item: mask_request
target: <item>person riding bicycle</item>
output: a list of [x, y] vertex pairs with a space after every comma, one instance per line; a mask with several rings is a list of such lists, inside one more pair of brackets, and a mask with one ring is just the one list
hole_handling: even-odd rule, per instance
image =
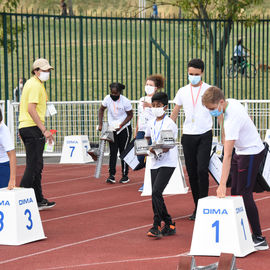
[[[244, 59], [249, 55], [247, 51], [248, 51], [242, 44], [242, 40], [241, 38], [237, 41], [237, 45], [234, 48], [233, 64], [235, 64], [233, 65], [239, 64], [240, 67], [241, 65], [241, 63], [246, 60]], [[244, 72], [244, 71], [245, 70], [241, 71]]]

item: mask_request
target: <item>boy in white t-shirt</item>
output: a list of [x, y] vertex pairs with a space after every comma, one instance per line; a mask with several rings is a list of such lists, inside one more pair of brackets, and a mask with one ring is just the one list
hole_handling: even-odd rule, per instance
[[[256, 178], [265, 153], [265, 149], [257, 130], [254, 124], [247, 113], [244, 107], [240, 102], [234, 99], [225, 99], [223, 92], [218, 87], [210, 87], [204, 94], [202, 98], [203, 104], [209, 109], [212, 116], [217, 117], [221, 117], [225, 137], [224, 140], [224, 154], [221, 179], [220, 180], [220, 184], [217, 190], [217, 196], [221, 198], [226, 196], [226, 183], [231, 169], [232, 188], [231, 186], [231, 195], [242, 195], [248, 219], [252, 229], [254, 246], [256, 250], [264, 250], [269, 248], [266, 239], [262, 235], [257, 207], [253, 198], [253, 190], [256, 183]], [[232, 157], [233, 148], [235, 148], [235, 153]]]
[[[178, 159], [178, 150], [176, 145], [173, 149], [159, 149], [156, 151], [150, 147], [150, 151], [153, 155], [151, 162], [151, 172], [152, 194], [152, 206], [154, 214], [154, 218], [153, 227], [148, 231], [147, 235], [151, 237], [159, 237], [168, 235], [172, 235], [176, 233], [175, 225], [172, 221], [171, 217], [168, 213], [166, 207], [162, 194], [168, 183], [177, 165]], [[155, 116], [155, 119], [151, 120], [145, 133], [145, 136], [149, 141], [151, 137], [152, 143], [157, 142], [162, 130], [173, 130], [174, 138], [177, 139], [178, 130], [176, 124], [167, 116], [165, 112], [168, 106], [168, 97], [166, 93], [158, 92], [152, 96], [152, 111]], [[161, 229], [161, 222], [165, 221], [165, 226]]]
[[11, 136], [8, 128], [3, 121], [1, 109], [0, 111], [0, 188], [8, 187], [8, 189], [12, 189], [15, 187], [16, 183], [16, 156], [14, 148], [14, 144], [11, 138]]
[[207, 109], [202, 104], [201, 100], [203, 93], [211, 86], [201, 80], [204, 70], [204, 62], [200, 59], [192, 59], [188, 64], [188, 77], [190, 82], [191, 83], [179, 89], [174, 99], [175, 106], [171, 115], [171, 117], [175, 122], [178, 117], [179, 112], [182, 106], [185, 114], [185, 120], [183, 126], [183, 134], [181, 139], [181, 143], [183, 147], [185, 162], [193, 197], [195, 208], [192, 215], [188, 218], [191, 220], [195, 220], [198, 201], [200, 199], [208, 196], [209, 183], [208, 166], [209, 166], [210, 154], [212, 143], [212, 118]]

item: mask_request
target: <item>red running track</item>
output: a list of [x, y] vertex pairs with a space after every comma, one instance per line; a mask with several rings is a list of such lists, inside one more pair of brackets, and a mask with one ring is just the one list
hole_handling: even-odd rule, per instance
[[[80, 269], [100, 270], [107, 269], [113, 270], [132, 269], [176, 269], [179, 261], [180, 256], [186, 255], [190, 248], [194, 222], [188, 220], [188, 216], [193, 212], [193, 202], [191, 194], [166, 196], [165, 200], [169, 212], [176, 222], [177, 235], [165, 237], [159, 240], [148, 238], [145, 233], [151, 226], [153, 216], [150, 197], [140, 197], [141, 193], [137, 191], [143, 182], [143, 171], [129, 173], [131, 182], [127, 184], [106, 184], [105, 180], [107, 176], [107, 166], [103, 169], [100, 179], [94, 179], [95, 165], [62, 165], [45, 165], [43, 176], [43, 187], [44, 193], [48, 199], [56, 201], [56, 206], [50, 210], [40, 212], [44, 229], [47, 239], [20, 246], [0, 246], [0, 270], [7, 270], [26, 269], [33, 270]], [[270, 270], [270, 250], [252, 253], [245, 258], [237, 258], [237, 269], [251, 269]], [[270, 217], [269, 212], [270, 194], [266, 193], [254, 194], [260, 215], [263, 232], [270, 242]], [[218, 257], [196, 257], [196, 265], [206, 265], [218, 261]], [[210, 180], [210, 195], [214, 195], [216, 188], [215, 182]], [[17, 183], [20, 179], [25, 167], [19, 165]], [[120, 180], [120, 174], [115, 177]]]

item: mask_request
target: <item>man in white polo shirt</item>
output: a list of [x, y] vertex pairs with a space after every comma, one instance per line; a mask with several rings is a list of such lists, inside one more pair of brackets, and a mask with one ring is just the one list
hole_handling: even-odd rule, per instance
[[212, 118], [207, 109], [202, 104], [201, 98], [204, 92], [211, 86], [201, 80], [204, 70], [204, 62], [200, 59], [192, 59], [188, 64], [188, 77], [190, 82], [191, 83], [179, 89], [174, 99], [175, 106], [171, 115], [172, 120], [176, 121], [181, 107], [183, 107], [185, 115], [185, 120], [183, 126], [183, 133], [181, 141], [183, 147], [185, 162], [193, 197], [195, 208], [189, 219], [191, 220], [195, 220], [198, 201], [201, 198], [208, 197], [209, 182], [208, 169], [210, 157], [210, 153], [212, 144]]

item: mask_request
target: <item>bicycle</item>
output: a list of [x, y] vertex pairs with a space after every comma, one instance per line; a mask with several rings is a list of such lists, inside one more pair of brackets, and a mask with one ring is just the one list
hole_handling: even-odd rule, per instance
[[230, 78], [236, 78], [238, 75], [238, 73], [242, 74], [242, 76], [245, 76], [249, 78], [253, 78], [255, 77], [257, 72], [255, 66], [247, 61], [247, 59], [243, 57], [241, 63], [239, 63], [237, 57], [233, 57], [232, 60], [233, 60], [233, 64], [229, 65], [227, 69], [227, 76]]

